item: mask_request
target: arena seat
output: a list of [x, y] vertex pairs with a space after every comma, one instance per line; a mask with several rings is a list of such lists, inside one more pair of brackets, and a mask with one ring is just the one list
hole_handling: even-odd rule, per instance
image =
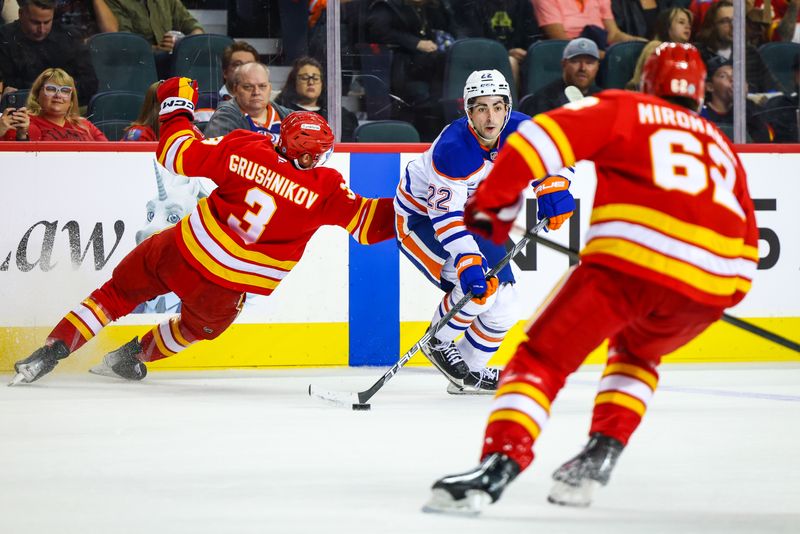
[[569, 41], [565, 40], [547, 40], [535, 42], [529, 46], [523, 66], [524, 74], [524, 90], [526, 95], [533, 94], [546, 85], [562, 77], [562, 69], [561, 64], [563, 51]]
[[96, 94], [91, 99], [88, 105], [87, 118], [93, 122], [113, 120], [124, 120], [130, 123], [136, 119], [142, 106], [144, 99], [144, 94], [126, 91], [111, 91]]
[[612, 45], [606, 50], [606, 54], [601, 62], [597, 78], [597, 82], [599, 86], [605, 89], [624, 89], [627, 83], [633, 76], [638, 59], [646, 43], [642, 41], [628, 41], [617, 43]]
[[141, 93], [143, 96], [151, 84], [157, 81], [156, 67], [152, 50], [150, 44], [140, 35], [126, 32], [96, 34], [90, 37], [88, 43], [92, 63], [98, 78], [98, 93], [109, 91], [127, 91]]
[[420, 143], [420, 138], [419, 133], [412, 124], [404, 121], [392, 120], [379, 120], [360, 124], [356, 129], [354, 133], [356, 142], [410, 143]]
[[503, 45], [497, 41], [481, 38], [468, 38], [455, 41], [447, 51], [444, 72], [443, 94], [442, 103], [445, 121], [449, 123], [463, 114], [463, 95], [464, 85], [469, 75], [475, 70], [496, 69], [504, 75], [511, 88], [512, 99], [516, 101], [517, 94], [508, 57], [508, 52]]
[[124, 130], [131, 125], [131, 121], [114, 119], [116, 120], [96, 121], [98, 122], [92, 121], [95, 126], [106, 136], [109, 141], [118, 141], [122, 139], [125, 133]]
[[776, 42], [772, 43], [767, 43], [759, 47], [758, 51], [762, 59], [770, 71], [779, 83], [782, 84], [785, 91], [791, 93], [797, 90], [795, 86], [794, 75], [792, 68], [793, 63], [800, 54], [800, 44], [792, 42]]
[[197, 80], [200, 91], [217, 91], [222, 85], [222, 56], [225, 48], [235, 41], [227, 35], [211, 34], [199, 34], [186, 36], [178, 42], [172, 54], [172, 73], [176, 76], [182, 76]]

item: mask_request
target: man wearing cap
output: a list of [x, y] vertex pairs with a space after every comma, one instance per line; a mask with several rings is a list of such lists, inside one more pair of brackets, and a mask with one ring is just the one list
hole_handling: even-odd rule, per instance
[[[704, 104], [700, 112], [701, 116], [714, 123], [730, 137], [733, 127], [734, 117], [733, 102], [733, 71], [732, 62], [721, 57], [717, 56], [708, 61], [708, 77], [706, 86], [707, 96]], [[763, 110], [753, 102], [748, 99], [746, 103], [746, 116], [748, 140], [759, 143], [770, 143], [770, 137], [768, 128], [762, 117]]]
[[569, 102], [564, 92], [565, 88], [569, 86], [576, 86], [585, 97], [598, 92], [602, 90], [594, 84], [599, 67], [599, 52], [598, 47], [592, 40], [585, 38], [577, 38], [570, 41], [565, 47], [562, 58], [562, 77], [543, 87], [538, 91], [521, 102], [520, 111], [531, 116], [554, 109]]

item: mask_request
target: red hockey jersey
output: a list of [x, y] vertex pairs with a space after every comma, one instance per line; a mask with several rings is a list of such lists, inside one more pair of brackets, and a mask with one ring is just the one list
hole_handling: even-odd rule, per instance
[[203, 176], [212, 179], [218, 186], [207, 199], [202, 199], [192, 213], [179, 222], [180, 231], [176, 233], [178, 245], [185, 258], [210, 280], [232, 289], [269, 295], [300, 259], [310, 237], [323, 225], [342, 226], [361, 243], [369, 244], [392, 238], [394, 234], [392, 198], [368, 199], [351, 192], [337, 170], [322, 167], [309, 170], [300, 170], [276, 153], [271, 143], [263, 135], [238, 129], [223, 138], [203, 139], [186, 119], [180, 118], [163, 125], [157, 152], [159, 162], [172, 172], [188, 176]]
[[582, 261], [606, 265], [672, 288], [695, 300], [712, 305], [729, 306], [741, 300], [750, 287], [758, 263], [757, 236], [753, 205], [747, 187], [745, 173], [733, 148], [715, 126], [694, 113], [656, 97], [632, 92], [610, 90], [538, 116], [522, 124], [501, 152], [493, 170], [476, 193], [477, 206], [498, 207], [512, 204], [532, 178], [541, 178], [579, 160], [595, 161], [598, 181], [586, 247], [581, 251]]

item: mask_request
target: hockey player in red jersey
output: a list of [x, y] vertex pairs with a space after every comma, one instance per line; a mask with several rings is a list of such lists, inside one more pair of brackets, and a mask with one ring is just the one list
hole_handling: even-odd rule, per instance
[[197, 83], [185, 78], [171, 78], [159, 87], [161, 133], [157, 153], [159, 162], [177, 175], [210, 177], [218, 186], [207, 199], [201, 199], [196, 209], [175, 226], [148, 238], [127, 255], [114, 270], [112, 278], [66, 315], [49, 335], [45, 345], [14, 365], [17, 373], [12, 383], [30, 383], [52, 370], [59, 361], [75, 351], [111, 322], [131, 312], [137, 304], [173, 290], [182, 300], [182, 313], [152, 328], [148, 333], [107, 354], [93, 372], [138, 381], [146, 376], [146, 362], [172, 356], [195, 342], [219, 336], [237, 317], [247, 292], [269, 295], [299, 261], [310, 238], [321, 225], [341, 225], [363, 245], [394, 238], [392, 199], [364, 199], [350, 190], [337, 170], [317, 166], [332, 152], [334, 137], [328, 124], [315, 112], [295, 112], [283, 121], [277, 146], [260, 134], [238, 130], [224, 137], [205, 139], [190, 123], [197, 100]]
[[725, 308], [739, 302], [749, 289], [758, 264], [757, 229], [744, 171], [731, 145], [718, 129], [695, 113], [702, 102], [706, 69], [697, 50], [690, 45], [663, 43], [643, 67], [642, 94], [610, 90], [538, 116], [520, 126], [500, 154], [494, 168], [464, 209], [467, 228], [500, 243], [506, 239], [518, 211], [514, 207], [527, 183], [580, 160], [594, 160], [598, 180], [590, 226], [580, 262], [535, 319], [501, 377], [486, 428], [480, 464], [470, 471], [435, 481], [426, 511], [478, 513], [485, 504], [497, 501], [506, 486], [534, 460], [533, 445], [549, 417], [551, 405], [566, 380], [592, 350], [609, 338], [608, 361], [598, 387], [587, 447], [555, 471], [550, 503], [588, 507], [595, 487], [606, 484], [619, 455], [638, 426], [657, 385], [660, 358], [687, 343], [720, 318]]

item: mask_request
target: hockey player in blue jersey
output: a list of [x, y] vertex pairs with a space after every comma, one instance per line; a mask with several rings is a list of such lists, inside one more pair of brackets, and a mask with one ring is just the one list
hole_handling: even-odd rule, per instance
[[[466, 115], [446, 126], [428, 150], [408, 165], [396, 191], [395, 200], [397, 238], [400, 249], [419, 270], [446, 293], [433, 315], [432, 324], [438, 321], [469, 290], [480, 297], [472, 300], [422, 349], [426, 356], [449, 380], [447, 391], [453, 394], [481, 393], [492, 394], [497, 388], [500, 370], [486, 366], [516, 319], [514, 307], [514, 276], [509, 264], [487, 283], [484, 273], [507, 253], [504, 248], [467, 232], [462, 217], [466, 201], [493, 166], [493, 161], [507, 138], [528, 116], [513, 110], [509, 84], [498, 70], [482, 70], [471, 73], [466, 82], [463, 95]], [[455, 339], [462, 334], [462, 338], [456, 344]]]

